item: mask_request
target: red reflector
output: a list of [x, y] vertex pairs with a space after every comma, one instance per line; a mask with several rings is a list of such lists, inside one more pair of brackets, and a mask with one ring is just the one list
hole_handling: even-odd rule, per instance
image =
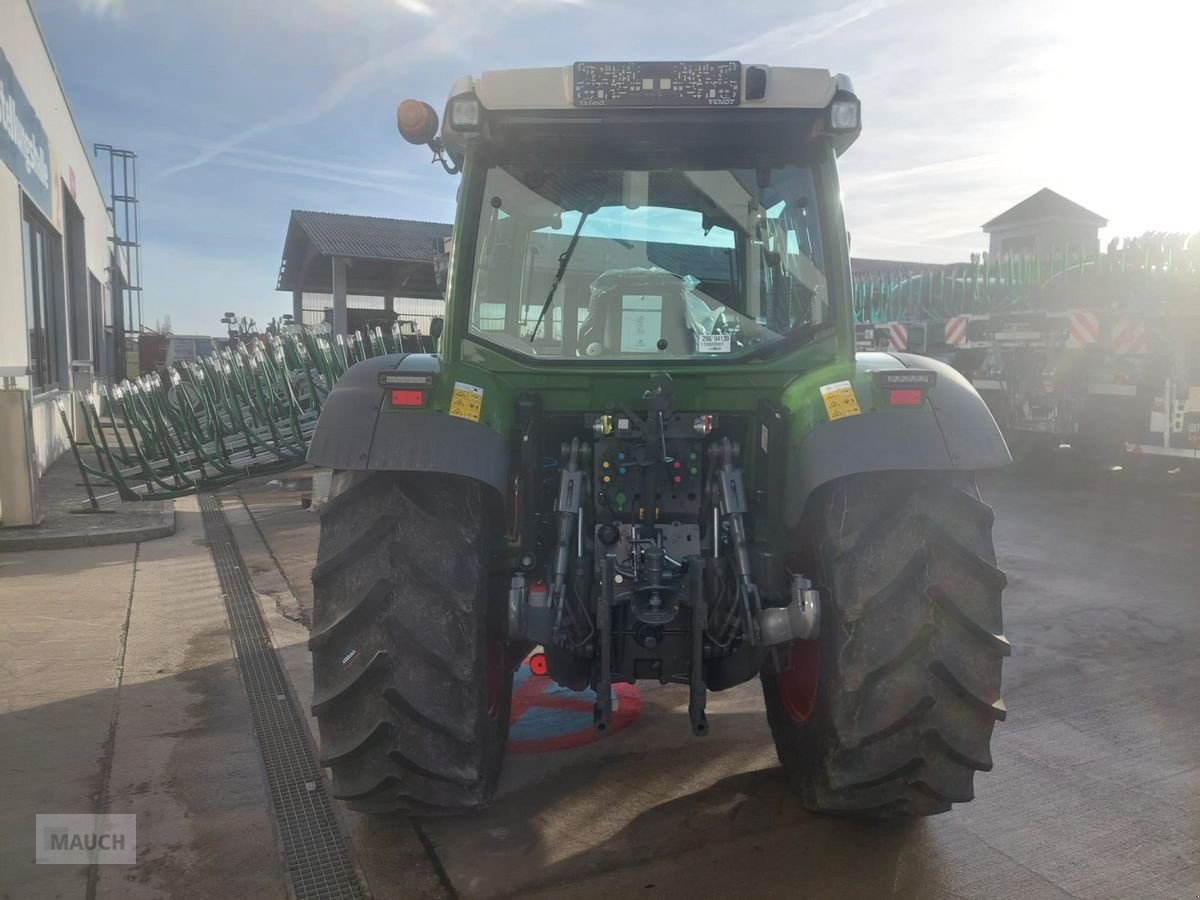
[[529, 667], [532, 674], [536, 676], [545, 676], [548, 672], [548, 663], [545, 655], [541, 653], [535, 653], [529, 657]]
[[916, 406], [921, 405], [923, 398], [921, 389], [892, 389], [889, 393], [889, 401], [892, 406]]
[[410, 407], [423, 406], [425, 402], [425, 391], [407, 389], [403, 390], [397, 390], [395, 389], [390, 392], [390, 402], [392, 406], [403, 407]]

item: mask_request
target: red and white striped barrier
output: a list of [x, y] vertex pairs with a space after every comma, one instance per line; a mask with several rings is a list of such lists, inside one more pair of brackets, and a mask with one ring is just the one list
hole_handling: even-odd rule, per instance
[[968, 316], [964, 315], [959, 315], [948, 318], [945, 323], [944, 334], [944, 340], [945, 344], [956, 347], [960, 346], [965, 342], [967, 331]]
[[888, 333], [888, 342], [887, 349], [891, 351], [903, 351], [907, 349], [908, 343], [908, 331], [907, 326], [899, 322], [888, 322], [886, 326]]
[[1079, 310], [1071, 310], [1067, 312], [1068, 328], [1068, 336], [1065, 347], [1072, 349], [1079, 349], [1097, 343], [1100, 337], [1100, 325], [1098, 316], [1092, 313]]
[[1113, 325], [1111, 339], [1111, 348], [1115, 353], [1128, 354], [1140, 354], [1149, 352], [1149, 344], [1146, 333], [1145, 324], [1141, 320], [1117, 320]]

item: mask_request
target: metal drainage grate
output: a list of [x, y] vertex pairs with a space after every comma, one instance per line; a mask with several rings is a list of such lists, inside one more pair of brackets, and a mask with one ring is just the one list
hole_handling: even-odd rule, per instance
[[282, 838], [284, 854], [295, 896], [300, 900], [308, 898], [364, 898], [364, 893], [334, 813], [306, 734], [306, 727], [288, 692], [282, 667], [274, 650], [245, 571], [243, 560], [218, 502], [210, 493], [199, 496], [204, 528], [224, 596], [238, 663], [248, 695], [254, 727], [264, 760], [273, 807]]

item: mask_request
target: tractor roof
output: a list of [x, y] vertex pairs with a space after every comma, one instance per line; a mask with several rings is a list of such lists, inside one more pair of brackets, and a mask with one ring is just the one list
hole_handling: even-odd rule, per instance
[[[450, 96], [474, 92], [484, 108], [491, 110], [566, 110], [578, 108], [576, 82], [584, 67], [642, 67], [641, 71], [676, 72], [675, 87], [682, 81], [680, 74], [689, 74], [697, 67], [728, 67], [741, 87], [736, 107], [818, 109], [828, 106], [838, 91], [853, 93], [850, 81], [845, 75], [834, 75], [825, 69], [790, 67], [741, 65], [737, 63], [649, 63], [635, 64], [579, 63], [573, 66], [485, 71], [479, 78], [464, 76], [455, 82]], [[644, 102], [628, 102], [621, 105], [651, 107], [661, 105], [654, 100], [656, 90], [669, 91], [673, 81], [668, 75], [648, 79], [643, 92]], [[758, 89], [748, 88], [747, 82], [752, 79], [758, 83]]]

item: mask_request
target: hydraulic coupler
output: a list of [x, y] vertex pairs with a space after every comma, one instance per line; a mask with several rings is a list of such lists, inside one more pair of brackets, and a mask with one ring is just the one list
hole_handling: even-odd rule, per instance
[[792, 578], [790, 603], [785, 607], [767, 607], [762, 610], [758, 618], [760, 634], [764, 646], [771, 646], [798, 640], [810, 640], [818, 638], [820, 624], [820, 605], [819, 594], [805, 577], [797, 575]]

